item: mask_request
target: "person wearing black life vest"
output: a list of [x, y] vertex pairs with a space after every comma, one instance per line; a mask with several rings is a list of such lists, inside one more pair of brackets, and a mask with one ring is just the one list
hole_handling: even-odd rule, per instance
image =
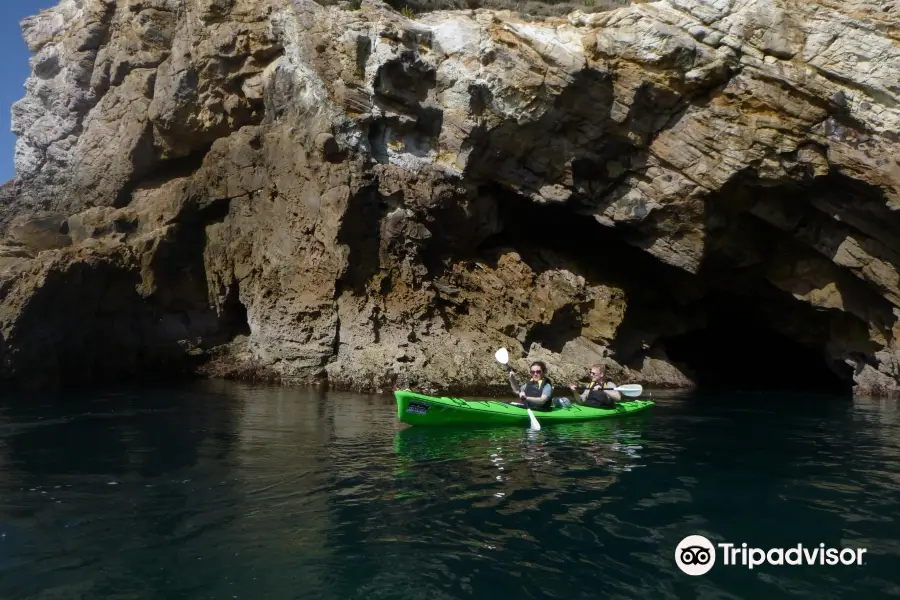
[[531, 378], [526, 384], [519, 386], [513, 371], [509, 372], [510, 381], [514, 392], [519, 394], [519, 404], [526, 405], [534, 410], [547, 411], [552, 410], [552, 394], [553, 384], [547, 376], [547, 368], [544, 362], [536, 361], [531, 364], [530, 370]]
[[[599, 364], [595, 364], [591, 366], [590, 377], [590, 383], [580, 395], [581, 403], [586, 406], [600, 408], [615, 408], [617, 402], [621, 400], [621, 394], [615, 390], [613, 385], [605, 381], [605, 369], [603, 365]], [[577, 386], [573, 385], [569, 388], [577, 392]]]

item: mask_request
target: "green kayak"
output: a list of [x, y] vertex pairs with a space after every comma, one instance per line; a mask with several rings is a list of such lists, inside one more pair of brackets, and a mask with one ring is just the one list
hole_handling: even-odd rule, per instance
[[[458, 398], [430, 396], [404, 390], [395, 392], [399, 421], [412, 425], [496, 424], [525, 425], [529, 424], [529, 417], [526, 409], [495, 400], [466, 400]], [[654, 405], [652, 400], [621, 401], [615, 409], [603, 409], [574, 405], [564, 408], [555, 408], [551, 411], [532, 411], [541, 424], [587, 421], [628, 415], [639, 412]]]

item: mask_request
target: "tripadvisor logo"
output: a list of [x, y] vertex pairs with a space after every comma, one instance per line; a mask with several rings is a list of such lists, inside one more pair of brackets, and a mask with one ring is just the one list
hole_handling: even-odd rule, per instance
[[863, 548], [826, 548], [824, 544], [812, 547], [806, 547], [801, 544], [787, 548], [772, 548], [767, 550], [751, 547], [744, 543], [739, 546], [733, 543], [719, 543], [715, 545], [704, 536], [691, 535], [681, 540], [675, 551], [675, 562], [681, 571], [692, 576], [703, 575], [710, 571], [717, 562], [717, 547], [723, 566], [744, 566], [750, 569], [762, 565], [792, 566], [803, 565], [863, 565], [863, 556], [868, 550]]
[[678, 545], [676, 549], [675, 556], [676, 563], [681, 570], [685, 573], [692, 576], [702, 575], [708, 572], [714, 565], [716, 561], [716, 556], [714, 546], [707, 538], [697, 535], [690, 535], [682, 540]]

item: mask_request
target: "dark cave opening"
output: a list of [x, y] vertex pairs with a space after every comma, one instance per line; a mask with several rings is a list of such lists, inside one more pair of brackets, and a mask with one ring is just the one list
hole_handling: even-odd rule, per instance
[[765, 302], [765, 298], [748, 298], [717, 291], [702, 302], [701, 309], [706, 319], [706, 326], [677, 336], [662, 339], [668, 358], [693, 377], [700, 391], [766, 391], [844, 393], [852, 391], [852, 372], [839, 373], [831, 368], [822, 348], [805, 345], [778, 331], [753, 305]]
[[249, 336], [251, 333], [246, 306], [240, 301], [238, 284], [235, 281], [229, 289], [221, 310], [220, 319], [220, 328], [228, 337], [228, 339], [232, 339], [238, 336]]
[[514, 248], [537, 271], [556, 266], [547, 262], [546, 250], [569, 262], [568, 267], [575, 266], [580, 273], [589, 279], [623, 287], [627, 291], [640, 286], [643, 293], [653, 294], [679, 286], [689, 276], [679, 269], [661, 262], [643, 250], [628, 243], [629, 232], [623, 226], [615, 229], [601, 225], [592, 216], [578, 213], [572, 204], [540, 204], [496, 186], [485, 186], [482, 192], [496, 198], [498, 203], [497, 218], [502, 225], [502, 231], [485, 239], [475, 251], [478, 256], [484, 257], [501, 248]]
[[[535, 271], [561, 266], [584, 276], [590, 281], [620, 286], [628, 296], [628, 313], [610, 350], [612, 359], [635, 368], [643, 353], [630, 342], [656, 330], [671, 329], [672, 319], [685, 326], [703, 317], [707, 326], [684, 333], [656, 338], [671, 362], [693, 377], [700, 390], [791, 391], [845, 393], [852, 390], [852, 372], [842, 364], [830, 365], [824, 350], [824, 338], [806, 345], [779, 331], [760, 308], [779, 311], [781, 304], [810, 329], [822, 327], [823, 320], [803, 306], [787, 306], [793, 300], [761, 281], [758, 295], [732, 291], [719, 281], [716, 269], [704, 269], [696, 276], [664, 263], [630, 243], [628, 227], [606, 228], [589, 215], [579, 214], [573, 204], [539, 204], [511, 192], [490, 188], [490, 192], [498, 201], [503, 231], [485, 240], [477, 250], [482, 259], [502, 248], [514, 248]], [[566, 342], [581, 334], [576, 311], [563, 309], [556, 314], [550, 324], [533, 327], [524, 340], [526, 351], [533, 341], [558, 353]], [[757, 281], [750, 271], [740, 276], [749, 277], [744, 284]], [[730, 277], [739, 273], [728, 269]]]
[[526, 336], [523, 344], [527, 349], [534, 342], [538, 342], [545, 348], [557, 353], [562, 352], [566, 343], [580, 335], [581, 328], [577, 312], [571, 307], [566, 307], [555, 312], [550, 322], [546, 324], [538, 324], [531, 329]]

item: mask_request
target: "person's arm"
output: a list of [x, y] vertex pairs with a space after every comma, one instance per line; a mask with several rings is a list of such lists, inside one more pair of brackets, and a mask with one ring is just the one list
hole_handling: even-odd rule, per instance
[[509, 373], [509, 378], [512, 390], [513, 393], [518, 396], [520, 394], [521, 388], [517, 381], [514, 371], [510, 370]]
[[[575, 397], [581, 399], [582, 403], [586, 401], [588, 395], [590, 390], [587, 386], [583, 386], [571, 385], [570, 388], [573, 392]], [[580, 395], [577, 391], [577, 387], [583, 387], [584, 391]]]
[[615, 385], [609, 382], [604, 384], [604, 391], [609, 397], [618, 402], [622, 399], [621, 393], [615, 390]]

